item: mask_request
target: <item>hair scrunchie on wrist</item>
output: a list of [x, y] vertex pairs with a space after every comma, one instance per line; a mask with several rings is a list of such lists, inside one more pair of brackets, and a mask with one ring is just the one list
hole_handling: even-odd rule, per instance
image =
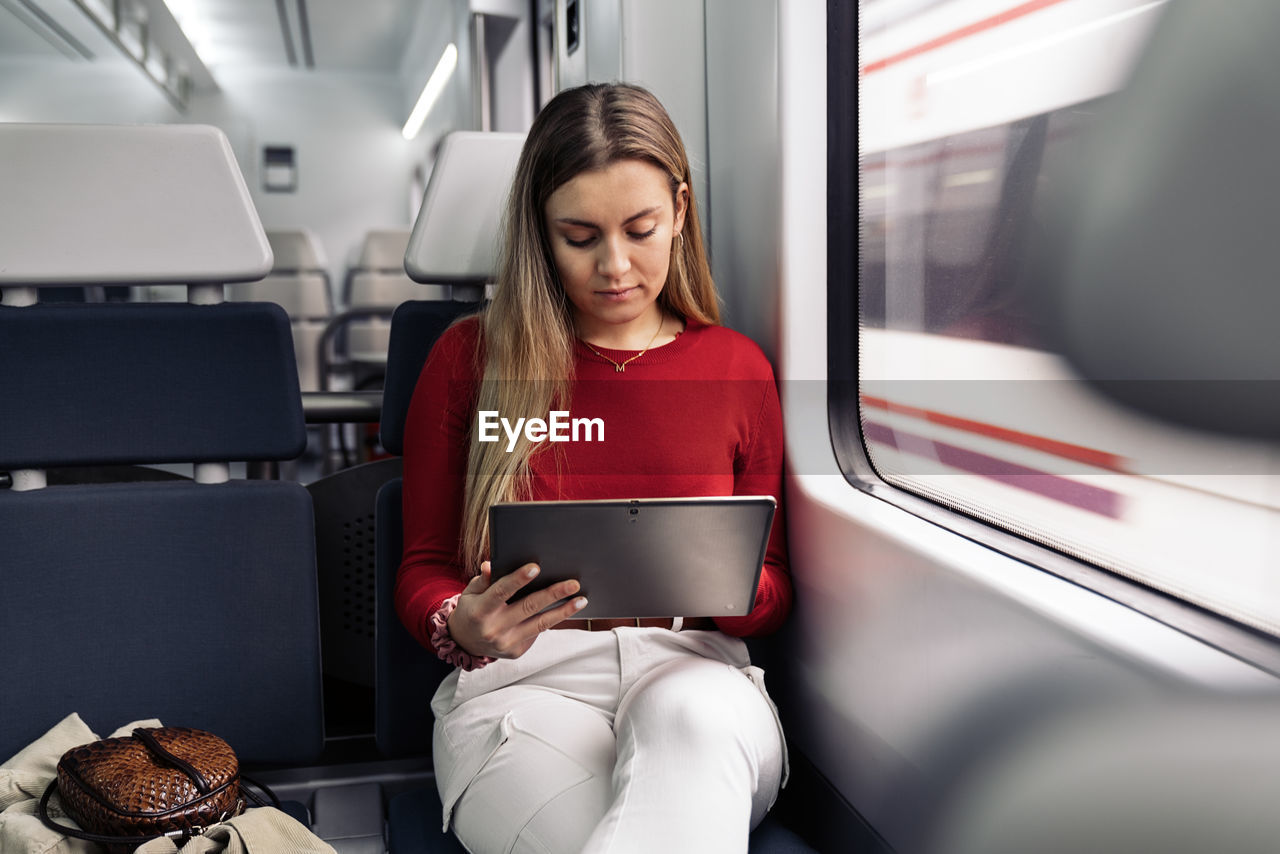
[[431, 630], [430, 640], [439, 658], [447, 663], [460, 668], [465, 671], [469, 671], [481, 668], [497, 660], [492, 657], [473, 655], [460, 648], [450, 634], [447, 625], [449, 617], [456, 608], [461, 594], [457, 594], [443, 601], [441, 606], [429, 619]]

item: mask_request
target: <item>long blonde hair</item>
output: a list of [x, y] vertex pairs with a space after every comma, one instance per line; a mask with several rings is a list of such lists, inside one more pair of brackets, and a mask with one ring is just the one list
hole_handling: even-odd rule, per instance
[[[558, 93], [536, 116], [521, 152], [508, 203], [495, 297], [481, 319], [482, 376], [476, 410], [497, 411], [504, 417], [546, 418], [551, 409], [568, 409], [574, 372], [574, 330], [570, 305], [560, 284], [545, 223], [546, 202], [555, 190], [582, 172], [598, 170], [625, 159], [648, 161], [668, 174], [674, 205], [679, 185], [691, 183], [689, 160], [677, 129], [660, 102], [648, 90], [628, 84], [590, 84]], [[474, 575], [488, 553], [488, 507], [494, 503], [529, 498], [529, 461], [540, 446], [521, 437], [509, 454], [505, 442], [479, 443], [473, 415], [459, 553], [462, 564]], [[659, 307], [677, 316], [710, 324], [719, 323], [719, 306], [700, 231], [696, 201], [690, 189], [681, 239], [674, 240], [668, 278], [658, 298]]]

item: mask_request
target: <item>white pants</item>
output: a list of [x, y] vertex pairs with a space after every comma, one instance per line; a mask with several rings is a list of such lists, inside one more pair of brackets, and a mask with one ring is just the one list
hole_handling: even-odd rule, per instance
[[608, 632], [555, 630], [543, 633], [525, 655], [470, 672], [456, 671], [443, 681], [433, 700], [435, 768], [445, 819], [472, 854], [610, 852], [746, 852], [748, 834], [772, 805], [786, 774], [785, 748], [775, 708], [764, 691], [762, 670], [751, 665], [743, 642], [714, 631], [673, 632], [655, 628], [621, 628]]

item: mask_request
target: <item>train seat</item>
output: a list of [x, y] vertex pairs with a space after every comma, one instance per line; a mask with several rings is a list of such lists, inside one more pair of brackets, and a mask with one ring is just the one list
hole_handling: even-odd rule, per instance
[[[499, 222], [524, 135], [457, 131], [444, 139], [403, 259], [404, 269], [419, 283], [440, 283], [449, 288], [452, 299], [403, 301], [392, 317], [380, 425], [380, 442], [387, 451], [396, 455], [403, 454], [404, 424], [418, 377], [434, 342], [453, 321], [480, 308], [483, 288], [496, 277]], [[389, 598], [401, 557], [400, 478], [381, 486], [376, 498], [376, 740], [381, 751], [389, 756], [429, 752], [428, 700], [448, 668], [421, 649], [397, 620]]]
[[[386, 706], [376, 695], [385, 686], [375, 679], [374, 593], [375, 589], [374, 502], [380, 488], [392, 478], [398, 478], [403, 423], [419, 372], [436, 338], [457, 318], [478, 309], [482, 287], [495, 272], [492, 251], [464, 270], [415, 282], [404, 274], [410, 231], [379, 230], [369, 232], [363, 245], [360, 266], [349, 279], [351, 307], [332, 320], [325, 338], [340, 339], [345, 333], [351, 356], [378, 363], [376, 379], [384, 389], [379, 434], [381, 445], [393, 457], [341, 469], [310, 485], [316, 508], [317, 530], [346, 538], [341, 551], [321, 549], [319, 571], [326, 674], [353, 686], [374, 686], [376, 707]], [[509, 181], [490, 159], [454, 159], [442, 154], [433, 175], [433, 185], [472, 186], [473, 194], [464, 207], [439, 212], [429, 225], [420, 215], [418, 229], [496, 227], [496, 212]], [[376, 344], [381, 353], [358, 352], [385, 332], [387, 340]], [[509, 147], [513, 140], [518, 150], [520, 135], [502, 135]], [[499, 164], [515, 162], [505, 147]], [[415, 262], [419, 268], [430, 269], [430, 262]], [[386, 322], [381, 332], [369, 324]]]
[[403, 258], [403, 267], [412, 280], [433, 288], [443, 288], [445, 293], [403, 302], [398, 306], [391, 320], [380, 430], [381, 445], [393, 454], [402, 454], [403, 425], [419, 374], [434, 341], [454, 321], [479, 309], [496, 275], [501, 216], [524, 137], [521, 133], [452, 132], [443, 141]]
[[351, 362], [380, 366], [385, 364], [390, 330], [390, 315], [394, 308], [406, 300], [448, 298], [447, 289], [438, 286], [425, 288], [416, 284], [404, 272], [404, 258], [410, 235], [410, 229], [374, 229], [365, 236], [357, 265], [349, 271], [344, 297], [347, 309], [381, 309], [383, 313], [365, 315], [351, 319], [346, 328], [345, 339], [345, 355]]
[[[191, 127], [0, 126], [0, 223], [15, 240], [0, 276], [0, 393], [12, 406], [0, 438], [0, 530], [4, 539], [5, 649], [12, 656], [0, 725], [0, 755], [14, 754], [72, 711], [101, 733], [132, 720], [157, 717], [166, 723], [206, 728], [227, 738], [250, 771], [275, 786], [340, 854], [383, 851], [384, 798], [420, 778], [413, 767], [367, 769], [352, 780], [350, 766], [322, 766], [325, 748], [314, 535], [310, 493], [298, 483], [231, 479], [229, 460], [284, 460], [302, 451], [305, 431], [288, 318], [280, 307], [265, 303], [219, 303], [225, 281], [262, 278], [272, 257], [224, 137], [216, 129]], [[191, 303], [39, 305], [36, 288], [74, 282], [167, 282], [188, 280]], [[54, 485], [47, 472], [90, 463], [194, 462], [195, 478], [164, 482]], [[85, 203], [70, 212], [59, 201], [73, 193]]]
[[[431, 298], [400, 302], [391, 319], [380, 425], [380, 444], [391, 454], [402, 454], [404, 422], [419, 373], [436, 339], [456, 319], [480, 308], [484, 286], [495, 277], [498, 220], [523, 135], [456, 133], [443, 144], [403, 262], [414, 281], [447, 289]], [[429, 756], [431, 732], [429, 699], [449, 667], [419, 646], [400, 623], [392, 605], [394, 581], [401, 557], [401, 480], [397, 477], [381, 487], [376, 495], [375, 552], [375, 737], [378, 750], [386, 757]], [[389, 799], [387, 841], [390, 852], [462, 852], [456, 837], [439, 829], [441, 808], [434, 784], [406, 790]], [[460, 245], [480, 246], [459, 258], [455, 250]], [[440, 204], [446, 198], [457, 204]]]
[[434, 342], [453, 320], [479, 308], [475, 302], [414, 300], [402, 303], [394, 312], [388, 352], [392, 354], [386, 367], [378, 441], [390, 457], [340, 469], [309, 484], [316, 512], [317, 546], [325, 674], [353, 686], [374, 687], [375, 629], [374, 583], [376, 545], [374, 503], [379, 488], [400, 474], [404, 418], [421, 368]]
[[346, 375], [346, 384], [357, 389], [379, 388], [383, 382], [389, 344], [392, 315], [398, 306], [408, 301], [424, 301], [448, 304], [454, 299], [453, 287], [446, 283], [418, 284], [405, 273], [405, 255], [411, 233], [409, 229], [376, 229], [366, 233], [357, 263], [349, 269], [343, 289], [344, 310], [331, 320], [325, 334], [326, 349], [321, 352], [325, 382], [333, 383], [338, 375]]
[[284, 308], [290, 319], [301, 388], [305, 391], [316, 391], [321, 387], [318, 346], [326, 324], [333, 313], [332, 297], [323, 248], [317, 236], [307, 229], [266, 231], [274, 258], [273, 268], [265, 278], [251, 282], [229, 284], [226, 288], [227, 299], [234, 301], [265, 301], [277, 303]]
[[[479, 309], [484, 285], [494, 277], [496, 254], [492, 248], [438, 270], [431, 259], [407, 259], [406, 250], [420, 232], [430, 232], [433, 238], [421, 246], [453, 245], [459, 234], [487, 234], [495, 242], [498, 217], [523, 136], [515, 134], [470, 134], [459, 138], [481, 137], [475, 145], [443, 145], [426, 197], [435, 200], [444, 189], [458, 205], [424, 207], [414, 231], [373, 230], [365, 238], [359, 264], [348, 280], [349, 308], [331, 320], [324, 339], [349, 352], [345, 368], [366, 370], [365, 379], [384, 387], [379, 439], [389, 457], [341, 468], [310, 484], [319, 540], [318, 569], [325, 676], [336, 689], [330, 694], [349, 696], [350, 727], [361, 728], [365, 688], [374, 688], [374, 718], [387, 710], [387, 699], [379, 693], [394, 689], [401, 679], [379, 680], [376, 676], [377, 625], [375, 615], [375, 497], [386, 482], [399, 477], [403, 423], [420, 370], [435, 340], [455, 319]], [[426, 274], [413, 280], [404, 274], [408, 263]], [[327, 382], [330, 364], [325, 363], [323, 382]], [[417, 746], [426, 753], [426, 741]], [[458, 191], [469, 187], [468, 197]]]
[[[366, 234], [357, 263], [349, 270], [343, 288], [344, 311], [331, 321], [325, 339], [332, 342], [333, 361], [324, 363], [323, 370], [349, 372], [354, 388], [369, 388], [382, 384], [391, 334], [391, 317], [398, 306], [409, 301], [439, 303], [444, 314], [452, 314], [450, 302], [474, 302], [481, 297], [475, 275], [459, 275], [455, 269], [433, 278], [411, 277], [406, 273], [406, 255], [413, 232], [408, 229], [373, 229]], [[444, 182], [450, 186], [464, 179], [472, 181], [475, 194], [463, 208], [453, 208], [451, 220], [455, 224], [454, 240], [463, 229], [497, 228], [492, 216], [477, 218], [469, 212], [482, 210], [495, 191], [506, 188], [493, 178], [509, 180], [510, 171], [497, 170], [481, 176], [471, 168], [479, 163], [492, 164], [492, 155], [478, 161], [444, 157], [438, 160], [437, 168], [450, 175]], [[443, 218], [438, 214], [434, 229], [446, 228]], [[482, 265], [486, 270], [492, 266], [492, 259], [486, 256]], [[498, 136], [522, 139], [519, 135], [507, 134]], [[485, 284], [489, 278], [480, 276], [479, 285]], [[487, 156], [491, 151], [481, 146]]]
[[[0, 127], [0, 223], [12, 242], [1, 271], [0, 396], [11, 403], [0, 438], [0, 469], [10, 472], [10, 488], [0, 490], [7, 680], [0, 724], [0, 755], [10, 756], [73, 711], [99, 732], [143, 717], [208, 729], [226, 737], [246, 764], [310, 762], [323, 747], [311, 508], [307, 492], [295, 483], [230, 480], [228, 461], [286, 459], [301, 452], [305, 433], [287, 316], [268, 304], [38, 304], [33, 291], [41, 286], [188, 281], [193, 303], [218, 303], [224, 282], [260, 278], [270, 266], [271, 254], [224, 135], [212, 128], [4, 125]], [[49, 486], [45, 471], [62, 466], [194, 462], [194, 480]]]

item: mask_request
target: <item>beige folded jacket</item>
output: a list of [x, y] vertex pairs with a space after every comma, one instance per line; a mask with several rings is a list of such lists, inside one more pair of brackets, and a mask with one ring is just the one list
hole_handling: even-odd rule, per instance
[[[60, 834], [45, 826], [37, 815], [36, 806], [47, 785], [55, 778], [57, 761], [69, 749], [99, 739], [76, 714], [71, 714], [41, 737], [0, 766], [0, 851], [4, 854], [98, 854], [102, 850], [96, 845]], [[203, 836], [192, 838], [179, 848], [171, 839], [156, 839], [136, 849], [136, 854], [210, 854], [215, 851], [230, 854], [334, 854], [333, 848], [315, 836], [307, 828], [279, 810], [261, 807], [208, 829]], [[132, 722], [113, 733], [111, 737], [127, 735], [136, 727], [160, 726], [159, 720]], [[50, 800], [49, 813], [61, 822], [75, 824], [64, 814], [56, 797]]]

